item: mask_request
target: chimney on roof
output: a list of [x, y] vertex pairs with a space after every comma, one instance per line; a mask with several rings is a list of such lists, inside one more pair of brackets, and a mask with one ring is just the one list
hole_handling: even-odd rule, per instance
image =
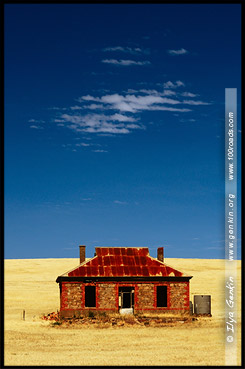
[[85, 250], [86, 246], [85, 245], [81, 245], [79, 246], [80, 252], [80, 264], [84, 262], [85, 260]]
[[159, 247], [157, 250], [157, 259], [162, 262], [164, 262], [164, 249], [163, 247]]

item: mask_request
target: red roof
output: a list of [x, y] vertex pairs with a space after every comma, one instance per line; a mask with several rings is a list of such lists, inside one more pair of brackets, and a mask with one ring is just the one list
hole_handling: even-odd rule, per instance
[[68, 276], [97, 277], [108, 277], [141, 276], [145, 277], [150, 276], [169, 276], [170, 274], [174, 276], [181, 276], [184, 274], [168, 266], [162, 262], [150, 256], [148, 248], [133, 248], [113, 247], [109, 248], [105, 247], [96, 247], [96, 256], [88, 261], [83, 263], [78, 267], [72, 271], [68, 272]]

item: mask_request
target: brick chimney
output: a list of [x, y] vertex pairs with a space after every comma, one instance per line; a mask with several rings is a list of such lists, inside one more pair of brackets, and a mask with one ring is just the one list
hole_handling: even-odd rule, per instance
[[85, 250], [86, 246], [85, 245], [81, 245], [79, 246], [80, 252], [80, 264], [84, 262], [85, 260]]
[[157, 259], [162, 262], [164, 262], [164, 249], [163, 247], [159, 247], [157, 250]]

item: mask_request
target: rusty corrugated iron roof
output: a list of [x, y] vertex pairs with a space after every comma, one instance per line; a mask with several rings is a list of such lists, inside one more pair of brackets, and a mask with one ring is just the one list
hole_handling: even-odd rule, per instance
[[155, 276], [168, 276], [173, 275], [178, 277], [184, 275], [181, 272], [150, 256], [149, 251], [147, 247], [139, 248], [109, 247], [96, 247], [96, 256], [88, 261], [83, 263], [72, 271], [68, 272], [68, 276], [73, 277], [77, 276], [86, 277], [122, 277], [131, 276], [129, 277], [138, 276], [144, 277]]

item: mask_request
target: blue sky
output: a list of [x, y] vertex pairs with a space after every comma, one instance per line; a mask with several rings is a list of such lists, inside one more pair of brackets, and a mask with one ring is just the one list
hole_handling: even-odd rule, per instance
[[[224, 237], [224, 159], [224, 95], [226, 87], [236, 87], [238, 91], [238, 151], [239, 181], [238, 192], [240, 196], [240, 87], [241, 77], [240, 48], [241, 44], [240, 5], [121, 4], [42, 4], [7, 4], [5, 10], [5, 258], [49, 258], [78, 257], [78, 244], [87, 245], [87, 256], [92, 257], [96, 246], [149, 247], [151, 256], [156, 256], [156, 247], [165, 246], [165, 257], [196, 258], [225, 258]], [[238, 241], [238, 255], [240, 258], [240, 241]], [[240, 240], [240, 219], [238, 236]]]

